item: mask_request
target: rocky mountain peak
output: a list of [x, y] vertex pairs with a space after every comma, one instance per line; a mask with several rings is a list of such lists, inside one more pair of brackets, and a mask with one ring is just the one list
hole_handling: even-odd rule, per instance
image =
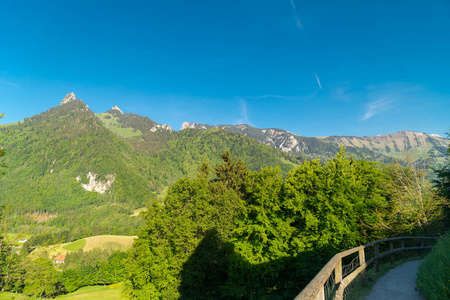
[[183, 122], [181, 128], [181, 130], [192, 128], [195, 128], [195, 123], [185, 122]]
[[205, 124], [194, 123], [188, 122], [183, 122], [181, 129], [181, 130], [188, 129], [207, 129], [218, 128], [218, 126], [209, 125]]
[[122, 110], [116, 105], [112, 107], [112, 110], [116, 110], [120, 112], [122, 114], [124, 114]]
[[71, 93], [67, 94], [61, 102], [60, 105], [62, 105], [68, 103], [72, 101], [77, 100], [75, 95], [72, 91]]

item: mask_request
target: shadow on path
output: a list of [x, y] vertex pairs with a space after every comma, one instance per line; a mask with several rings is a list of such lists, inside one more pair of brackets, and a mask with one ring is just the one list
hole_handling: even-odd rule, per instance
[[366, 300], [387, 300], [391, 299], [398, 300], [422, 300], [424, 299], [419, 292], [415, 290], [415, 284], [417, 277], [417, 272], [422, 260], [416, 260], [407, 262], [395, 268], [390, 270], [376, 282], [371, 291], [365, 299]]

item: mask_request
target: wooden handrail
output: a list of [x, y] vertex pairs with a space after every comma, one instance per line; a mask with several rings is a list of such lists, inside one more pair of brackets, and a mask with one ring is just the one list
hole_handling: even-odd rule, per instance
[[[440, 239], [437, 237], [413, 237], [407, 236], [405, 237], [398, 237], [383, 239], [347, 250], [339, 253], [332, 257], [330, 260], [305, 288], [296, 296], [294, 300], [325, 300], [325, 285], [334, 270], [335, 274], [335, 284], [337, 287], [334, 299], [343, 299], [344, 290], [359, 274], [365, 271], [365, 269], [375, 262], [377, 263], [377, 271], [379, 260], [382, 258], [400, 252], [407, 250], [418, 250], [431, 249], [433, 246], [424, 246], [423, 240], [427, 239], [434, 240]], [[357, 252], [358, 252], [359, 260], [359, 267], [343, 278], [342, 269], [342, 259]], [[375, 247], [375, 256], [366, 262], [365, 257], [365, 249], [373, 246]], [[405, 247], [404, 240], [421, 240], [421, 246], [411, 247]], [[379, 244], [390, 242], [390, 250], [385, 252], [379, 253]], [[393, 242], [401, 239], [402, 243], [399, 248], [394, 248]]]

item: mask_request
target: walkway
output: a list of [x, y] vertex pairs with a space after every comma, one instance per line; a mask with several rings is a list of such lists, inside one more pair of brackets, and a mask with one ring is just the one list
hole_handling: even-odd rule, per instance
[[397, 300], [421, 300], [425, 299], [415, 289], [415, 284], [417, 277], [417, 272], [422, 260], [416, 260], [407, 262], [395, 268], [390, 270], [376, 282], [369, 295], [364, 300], [388, 300], [392, 299]]

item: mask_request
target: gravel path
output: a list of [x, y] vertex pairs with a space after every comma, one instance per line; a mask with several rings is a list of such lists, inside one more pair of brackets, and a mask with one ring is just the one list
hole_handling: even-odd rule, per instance
[[415, 289], [415, 284], [417, 277], [417, 272], [422, 260], [416, 260], [407, 262], [395, 268], [390, 270], [376, 282], [369, 295], [364, 300], [391, 300], [389, 299], [398, 300], [425, 300]]

